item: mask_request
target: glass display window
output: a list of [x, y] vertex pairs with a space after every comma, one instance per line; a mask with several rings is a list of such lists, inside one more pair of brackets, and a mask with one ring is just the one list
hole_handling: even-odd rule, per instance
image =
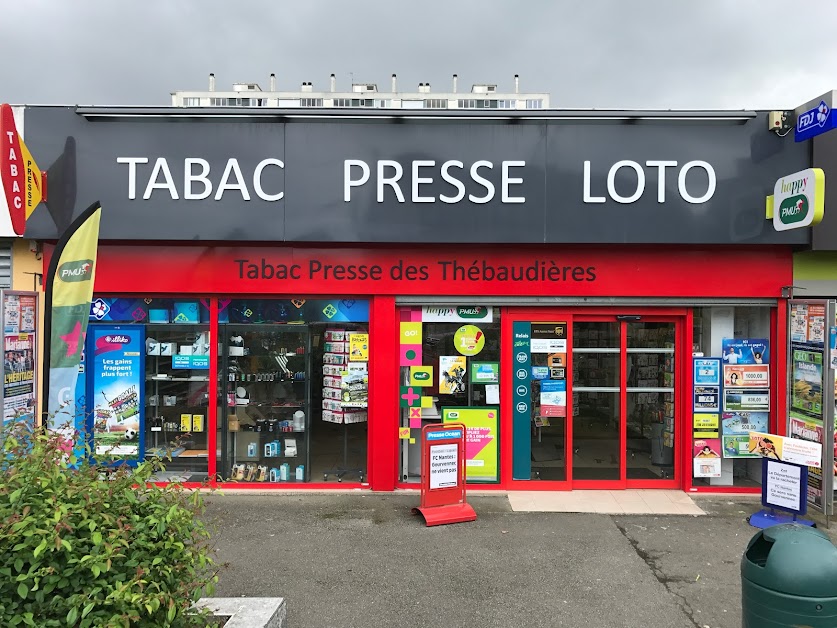
[[310, 390], [310, 357], [311, 347], [310, 331], [307, 325], [268, 326], [260, 325], [245, 326], [225, 325], [222, 332], [223, 358], [220, 363], [219, 382], [221, 402], [219, 412], [227, 429], [220, 432], [221, 459], [219, 466], [222, 481], [253, 482], [304, 482], [310, 479], [309, 454], [309, 434], [311, 399]]
[[166, 324], [145, 327], [145, 419], [144, 432], [147, 457], [156, 456], [164, 458], [165, 471], [157, 479], [172, 481], [205, 481], [208, 477], [208, 433], [210, 336], [208, 325]]
[[221, 481], [279, 483], [364, 481], [366, 474], [368, 430], [369, 301], [344, 298], [322, 299], [219, 299], [219, 332], [221, 340], [218, 382], [219, 451], [218, 468]]
[[[761, 484], [762, 463], [759, 456], [749, 451], [749, 431], [767, 432], [775, 429], [775, 420], [771, 420], [771, 401], [776, 393], [771, 387], [771, 369], [775, 367], [776, 348], [771, 346], [771, 308], [767, 306], [717, 306], [695, 308], [693, 322], [693, 354], [696, 359], [705, 359], [718, 374], [712, 381], [694, 381], [699, 375], [696, 367], [692, 379], [693, 391], [692, 476], [692, 485], [696, 487], [723, 487], [758, 488]], [[745, 386], [745, 381], [763, 375], [764, 386]]]
[[450, 421], [465, 423], [468, 438], [480, 440], [479, 453], [466, 464], [466, 479], [470, 482], [499, 482], [500, 340], [500, 309], [482, 306], [425, 307], [400, 307], [399, 350], [399, 433], [401, 445], [400, 481], [405, 482], [419, 482], [421, 470], [421, 430], [426, 424]]

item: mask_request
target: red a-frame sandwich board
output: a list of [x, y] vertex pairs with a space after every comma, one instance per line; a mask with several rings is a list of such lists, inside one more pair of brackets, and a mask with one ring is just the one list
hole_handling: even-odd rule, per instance
[[422, 429], [421, 459], [421, 506], [412, 509], [413, 514], [422, 513], [427, 526], [442, 525], [476, 520], [477, 516], [472, 507], [466, 503], [465, 427], [462, 423], [428, 424]]

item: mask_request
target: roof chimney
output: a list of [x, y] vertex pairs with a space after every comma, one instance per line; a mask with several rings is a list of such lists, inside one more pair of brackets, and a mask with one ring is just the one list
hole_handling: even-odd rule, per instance
[[330, 91], [335, 93], [336, 89], [336, 79], [335, 74], [332, 73], [330, 76]]
[[396, 74], [393, 73], [391, 77], [391, 90], [392, 94], [397, 92], [397, 87]]
[[457, 88], [458, 78], [457, 74], [453, 74], [453, 93], [457, 93]]
[[276, 89], [276, 78], [275, 73], [271, 73], [270, 76], [270, 91], [275, 93]]
[[519, 76], [520, 75], [516, 74], [514, 76], [515, 94], [519, 94]]
[[210, 73], [209, 76], [209, 89], [210, 93], [215, 91], [215, 77], [214, 73]]

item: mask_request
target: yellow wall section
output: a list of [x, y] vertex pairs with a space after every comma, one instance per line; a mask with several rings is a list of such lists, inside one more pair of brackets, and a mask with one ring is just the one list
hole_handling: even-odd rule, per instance
[[13, 241], [12, 252], [12, 289], [22, 291], [38, 291], [38, 316], [36, 384], [37, 403], [36, 416], [39, 423], [40, 421], [42, 403], [41, 394], [42, 390], [43, 358], [44, 302], [44, 295], [42, 283], [43, 262], [41, 253], [33, 253], [30, 249], [31, 240], [19, 238]]
[[795, 280], [826, 280], [833, 281], [837, 280], [837, 252], [823, 251], [804, 251], [795, 253], [793, 257], [793, 275]]

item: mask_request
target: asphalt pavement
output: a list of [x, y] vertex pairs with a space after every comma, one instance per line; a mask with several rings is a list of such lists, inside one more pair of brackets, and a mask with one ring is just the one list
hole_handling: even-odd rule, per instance
[[707, 516], [659, 515], [621, 515], [512, 512], [505, 495], [468, 496], [479, 517], [473, 522], [429, 528], [409, 510], [418, 503], [418, 494], [212, 494], [206, 516], [214, 532], [218, 560], [224, 564], [216, 596], [277, 596], [287, 598], [290, 628], [498, 627], [738, 628], [741, 624], [739, 560], [750, 538], [758, 531], [747, 523], [747, 516], [759, 508], [756, 498], [694, 498]]

